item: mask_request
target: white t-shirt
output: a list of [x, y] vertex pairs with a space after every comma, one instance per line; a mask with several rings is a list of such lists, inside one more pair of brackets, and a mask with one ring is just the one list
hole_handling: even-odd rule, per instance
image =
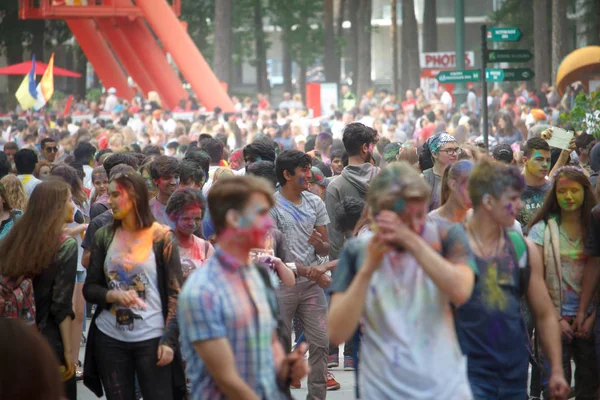
[[[467, 361], [460, 348], [456, 335], [453, 314], [448, 297], [436, 286], [410, 253], [393, 251], [385, 255], [380, 267], [371, 278], [364, 305], [358, 375], [359, 389], [365, 399], [424, 399], [470, 400], [472, 396], [467, 375]], [[427, 222], [422, 237], [435, 249], [448, 248], [444, 256], [454, 261], [471, 265], [472, 254], [465, 245], [466, 235], [463, 227], [457, 226], [448, 233], [447, 238], [443, 243], [435, 223]], [[353, 277], [352, 268], [359, 268], [364, 258], [368, 242], [373, 235], [369, 231], [347, 246], [341, 253], [332, 288], [333, 292], [346, 291]]]
[[17, 177], [21, 182], [23, 185], [24, 189], [27, 194], [28, 198], [32, 195], [31, 194], [35, 188], [38, 184], [42, 183], [42, 181], [36, 178], [34, 175], [30, 174], [25, 174], [23, 175], [17, 175]]

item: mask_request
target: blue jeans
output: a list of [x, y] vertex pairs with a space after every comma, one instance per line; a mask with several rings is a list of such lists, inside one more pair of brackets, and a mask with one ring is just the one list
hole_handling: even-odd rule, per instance
[[474, 400], [523, 400], [527, 399], [527, 390], [525, 386], [521, 388], [513, 388], [495, 385], [487, 382], [482, 381], [470, 380], [471, 389], [473, 393]]

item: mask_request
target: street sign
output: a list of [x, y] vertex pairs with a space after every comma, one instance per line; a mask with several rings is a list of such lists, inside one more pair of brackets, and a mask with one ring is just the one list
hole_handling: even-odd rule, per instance
[[499, 68], [487, 68], [486, 71], [486, 80], [489, 82], [503, 82], [505, 78], [504, 70]]
[[508, 62], [525, 62], [529, 61], [533, 58], [533, 54], [529, 50], [521, 49], [513, 49], [509, 50], [488, 50], [488, 57], [487, 61], [491, 63]]
[[486, 68], [486, 80], [490, 82], [517, 81], [526, 81], [530, 80], [534, 77], [534, 73], [531, 69], [527, 68], [510, 68], [506, 69], [494, 68]]
[[451, 83], [472, 82], [476, 82], [480, 81], [480, 70], [456, 70], [454, 71], [443, 71], [438, 74], [436, 78], [440, 83]]
[[[420, 65], [421, 69], [451, 69], [456, 67], [455, 52], [425, 52], [420, 54]], [[465, 59], [465, 65], [468, 69], [474, 67], [475, 63], [475, 55], [473, 51], [467, 51], [464, 53]]]
[[499, 27], [495, 28], [489, 28], [487, 31], [487, 39], [493, 41], [499, 42], [512, 41], [518, 41], [521, 36], [521, 32], [518, 28], [514, 27]]

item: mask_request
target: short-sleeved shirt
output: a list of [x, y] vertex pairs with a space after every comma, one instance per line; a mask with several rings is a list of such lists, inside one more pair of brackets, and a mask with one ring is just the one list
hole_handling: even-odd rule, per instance
[[[362, 316], [363, 332], [360, 349], [358, 378], [360, 391], [364, 398], [375, 399], [450, 399], [463, 400], [472, 398], [467, 377], [467, 361], [460, 349], [455, 330], [453, 313], [448, 297], [438, 288], [421, 267], [413, 255], [407, 252], [391, 251], [384, 256], [382, 263], [370, 280]], [[434, 249], [455, 264], [469, 265], [475, 271], [475, 264], [463, 227], [456, 224], [443, 236], [435, 224], [426, 222], [422, 237]], [[343, 292], [347, 290], [364, 259], [371, 234], [365, 234], [359, 238], [350, 240], [342, 251], [331, 288], [332, 292]]]
[[[583, 271], [588, 257], [584, 252], [584, 245], [582, 236], [573, 240], [563, 231], [557, 217], [551, 217], [556, 220], [559, 228], [559, 244], [562, 281], [561, 284], [562, 300], [561, 315], [566, 316], [576, 316], [579, 307], [579, 303], [582, 287]], [[542, 220], [532, 226], [528, 236], [531, 241], [543, 247], [544, 245], [544, 237], [546, 225], [546, 221]]]
[[227, 339], [232, 349], [236, 370], [244, 381], [252, 388], [259, 398], [268, 399], [279, 399], [280, 395], [277, 385], [271, 342], [277, 323], [273, 316], [265, 283], [255, 265], [234, 265], [230, 256], [217, 246], [214, 255], [206, 261], [202, 268], [196, 270], [187, 279], [179, 295], [178, 308], [178, 316], [180, 327], [182, 353], [187, 362], [187, 374], [192, 384], [192, 400], [226, 398], [194, 349], [194, 343], [221, 338]]
[[278, 192], [274, 195], [276, 204], [270, 211], [278, 230], [282, 232], [286, 239], [295, 262], [307, 266], [318, 265], [318, 258], [314, 247], [308, 243], [309, 238], [316, 226], [325, 226], [329, 223], [329, 219], [325, 205], [321, 198], [305, 190], [301, 195], [301, 204], [297, 205], [287, 200]]
[[193, 241], [192, 246], [188, 247], [179, 246], [179, 250], [182, 269], [184, 276], [190, 272], [200, 267], [205, 261], [207, 259], [214, 254], [214, 248], [209, 242], [192, 235], [192, 239]]
[[518, 215], [517, 219], [521, 225], [524, 233], [527, 233], [527, 228], [530, 221], [538, 210], [543, 204], [546, 194], [551, 187], [551, 182], [546, 182], [545, 184], [538, 186], [527, 186], [521, 196], [521, 199], [523, 203], [523, 208]]
[[441, 197], [441, 185], [442, 177], [434, 173], [433, 168], [425, 170], [422, 175], [432, 188], [429, 210], [434, 210], [440, 207]]
[[593, 209], [591, 213], [589, 222], [588, 227], [588, 232], [584, 248], [585, 254], [591, 257], [600, 257], [600, 205], [596, 205]]
[[27, 194], [28, 198], [30, 197], [32, 193], [36, 186], [43, 182], [42, 181], [36, 178], [34, 175], [30, 174], [25, 174], [21, 175], [17, 175], [17, 177], [21, 182], [23, 185], [24, 189]]
[[175, 231], [175, 224], [169, 217], [166, 212], [166, 206], [158, 201], [156, 196], [149, 201], [150, 208], [153, 215], [157, 222], [161, 224], [169, 227]]
[[126, 342], [136, 342], [153, 339], [164, 335], [165, 322], [162, 311], [162, 305], [158, 288], [157, 265], [152, 243], [154, 231], [159, 225], [155, 223], [152, 227], [134, 233], [126, 232], [120, 228], [116, 230], [115, 235], [107, 251], [104, 267], [108, 290], [134, 290], [140, 299], [145, 303], [145, 307], [138, 306], [126, 307], [116, 303], [112, 304], [110, 309], [102, 310], [96, 320], [98, 329], [112, 338]]

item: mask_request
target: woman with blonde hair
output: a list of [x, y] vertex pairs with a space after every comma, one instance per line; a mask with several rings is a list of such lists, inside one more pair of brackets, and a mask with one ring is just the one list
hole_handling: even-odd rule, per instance
[[22, 215], [22, 211], [18, 209], [13, 208], [11, 203], [6, 194], [6, 190], [3, 184], [0, 182], [0, 239], [4, 238], [14, 225], [19, 217]]
[[0, 183], [4, 185], [6, 198], [14, 209], [25, 211], [27, 206], [27, 196], [23, 186], [20, 180], [14, 175], [9, 174], [0, 179]]

